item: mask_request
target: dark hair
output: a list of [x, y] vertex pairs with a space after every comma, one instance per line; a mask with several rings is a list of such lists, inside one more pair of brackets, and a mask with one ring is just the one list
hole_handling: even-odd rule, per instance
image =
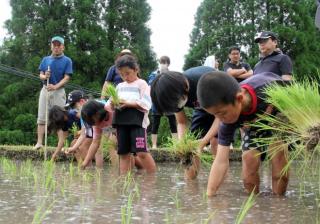
[[134, 56], [130, 55], [124, 55], [120, 57], [115, 61], [116, 68], [119, 69], [123, 67], [128, 67], [132, 69], [139, 69], [139, 66], [137, 60]]
[[104, 104], [95, 100], [88, 100], [83, 106], [81, 110], [81, 117], [87, 124], [91, 125], [95, 125], [94, 119], [93, 118], [94, 116], [98, 116], [98, 121], [101, 121], [105, 119], [108, 119], [108, 114], [106, 110], [104, 108]]
[[161, 56], [159, 60], [160, 64], [166, 64], [170, 65], [170, 58], [167, 56]]
[[236, 50], [240, 52], [241, 52], [239, 47], [237, 46], [231, 46], [229, 49], [229, 54], [234, 50]]
[[52, 132], [60, 130], [64, 127], [66, 123], [65, 118], [65, 116], [69, 116], [68, 115], [67, 111], [63, 108], [59, 106], [55, 105], [50, 109], [49, 114], [49, 123], [48, 128], [49, 132]]
[[178, 107], [179, 99], [180, 101], [183, 96], [188, 95], [188, 81], [186, 77], [182, 74], [178, 72], [171, 71], [167, 71], [156, 76], [156, 77], [152, 83], [151, 88], [151, 94], [152, 102], [157, 110], [161, 113], [166, 112], [177, 112], [179, 108]]
[[240, 91], [240, 87], [236, 79], [228, 75], [227, 73], [219, 71], [213, 71], [202, 76], [199, 81], [197, 87], [197, 96], [201, 107], [206, 109], [207, 108], [223, 104], [234, 104], [236, 95]]

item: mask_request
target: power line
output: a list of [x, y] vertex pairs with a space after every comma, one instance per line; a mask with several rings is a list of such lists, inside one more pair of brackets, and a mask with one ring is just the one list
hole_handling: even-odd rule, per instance
[[[32, 74], [34, 73], [29, 72], [19, 69], [5, 65], [0, 63], [0, 71], [6, 73], [20, 77], [25, 78], [36, 81], [41, 81], [38, 75]], [[65, 86], [66, 88], [71, 89], [76, 89], [84, 91], [87, 94], [89, 94], [95, 97], [99, 97], [100, 96], [100, 92], [99, 92], [83, 87], [82, 86], [70, 83], [67, 83]]]

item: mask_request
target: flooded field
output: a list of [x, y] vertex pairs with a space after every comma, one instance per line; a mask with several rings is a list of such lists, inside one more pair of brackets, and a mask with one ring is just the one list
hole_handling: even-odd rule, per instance
[[[117, 168], [106, 166], [102, 173], [95, 170], [81, 171], [72, 163], [59, 163], [53, 164], [49, 162], [14, 161], [2, 158], [0, 164], [0, 223], [112, 223], [236, 223], [239, 219], [238, 215], [241, 211], [242, 204], [248, 199], [248, 195], [243, 191], [241, 176], [241, 162], [232, 162], [227, 179], [216, 197], [206, 198], [206, 189], [209, 167], [202, 169], [196, 181], [185, 181], [183, 173], [183, 168], [177, 163], [158, 164], [158, 172], [154, 175], [150, 175], [134, 173], [120, 179]], [[270, 194], [271, 179], [269, 166], [265, 163], [261, 170], [261, 193], [255, 200], [253, 206], [245, 216], [243, 223], [320, 223], [320, 215], [319, 202], [320, 186], [318, 164], [303, 178], [298, 177], [299, 170], [296, 162], [292, 168], [288, 191], [286, 197], [277, 197]]]

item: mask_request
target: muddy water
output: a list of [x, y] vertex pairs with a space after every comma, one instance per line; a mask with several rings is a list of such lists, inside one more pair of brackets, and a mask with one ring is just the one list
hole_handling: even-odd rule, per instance
[[[212, 198], [207, 198], [205, 194], [209, 168], [202, 169], [197, 180], [193, 181], [186, 181], [183, 176], [183, 169], [178, 165], [173, 163], [167, 164], [158, 164], [158, 172], [154, 177], [136, 173], [126, 181], [118, 177], [118, 170], [107, 166], [99, 176], [95, 170], [80, 171], [66, 163], [59, 163], [52, 169], [52, 173], [48, 171], [40, 164], [20, 162], [13, 162], [14, 166], [0, 166], [0, 223], [31, 223], [35, 221], [43, 223], [122, 223], [127, 217], [129, 223], [235, 223], [236, 218], [242, 204], [249, 196], [243, 192], [242, 182], [240, 176], [241, 164], [237, 162], [232, 162], [227, 178], [218, 195]], [[320, 213], [317, 201], [319, 193], [319, 179], [317, 173], [309, 173], [305, 179], [298, 178], [298, 165], [294, 164], [291, 170], [291, 178], [287, 195], [283, 197], [271, 196], [270, 191], [271, 180], [270, 169], [265, 163], [261, 170], [261, 193], [247, 214], [243, 223], [319, 223]], [[129, 205], [132, 198], [132, 206]]]

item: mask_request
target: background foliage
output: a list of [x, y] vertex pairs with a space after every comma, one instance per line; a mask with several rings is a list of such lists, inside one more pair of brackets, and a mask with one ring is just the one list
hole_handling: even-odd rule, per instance
[[[65, 54], [73, 59], [75, 73], [72, 78], [71, 83], [77, 84], [94, 91], [99, 92], [104, 81], [106, 71], [114, 62], [115, 55], [123, 48], [130, 48], [137, 56], [141, 65], [142, 77], [146, 78], [149, 72], [154, 70], [156, 66], [155, 55], [150, 45], [150, 38], [151, 32], [146, 24], [150, 18], [151, 9], [146, 0], [33, 0], [11, 0], [12, 18], [5, 23], [9, 36], [0, 47], [0, 63], [31, 72], [38, 76], [38, 68], [41, 58], [50, 53], [49, 43], [52, 36], [59, 35], [65, 37], [66, 47]], [[279, 34], [279, 46], [283, 52], [289, 55], [294, 63], [294, 74], [299, 78], [314, 76], [320, 66], [320, 32], [314, 27], [314, 17], [316, 8], [314, 0], [203, 0], [196, 13], [194, 27], [190, 36], [190, 48], [185, 57], [184, 69], [200, 65], [208, 55], [215, 54], [223, 63], [227, 58], [227, 48], [236, 44], [241, 46], [243, 59], [250, 63], [252, 68], [258, 60], [258, 46], [254, 42], [255, 33], [262, 30], [270, 30]], [[40, 82], [15, 76], [8, 74], [0, 73], [0, 144], [33, 144], [36, 139], [36, 122], [38, 97], [41, 86]], [[170, 133], [166, 119], [162, 122], [159, 132], [159, 142], [165, 142]], [[56, 139], [51, 137], [49, 143], [54, 144]], [[173, 36], [171, 41], [176, 41]]]

